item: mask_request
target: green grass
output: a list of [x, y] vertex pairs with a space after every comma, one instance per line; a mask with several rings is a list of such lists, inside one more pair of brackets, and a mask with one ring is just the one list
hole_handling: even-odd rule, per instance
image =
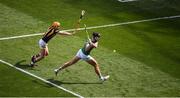
[[[177, 21], [179, 21], [180, 19], [174, 19], [170, 20], [166, 20], [154, 22], [138, 23], [139, 24], [128, 25], [116, 28], [114, 29], [116, 29], [115, 33], [110, 36], [112, 37], [111, 41], [103, 41], [102, 44], [108, 48], [112, 50], [115, 49], [120, 53], [129, 57], [130, 58], [143, 62], [149, 66], [154, 68], [158, 68], [164, 72], [168, 73], [174, 77], [179, 78], [180, 78], [180, 72], [177, 70], [180, 70], [179, 64], [180, 56], [179, 51], [180, 47], [179, 44], [180, 40], [179, 29], [178, 30], [176, 25], [178, 25]], [[102, 35], [104, 36], [104, 40], [109, 40], [109, 36], [107, 32], [111, 32], [111, 30], [107, 29], [100, 31], [102, 32], [107, 31]], [[113, 46], [109, 47], [107, 47], [111, 44], [113, 44]], [[173, 25], [174, 23], [177, 23], [177, 24]], [[160, 24], [164, 24], [165, 25], [160, 25]], [[117, 32], [120, 31], [122, 32]], [[115, 36], [118, 35], [120, 36]]]
[[0, 95], [2, 97], [20, 97], [24, 96], [31, 97], [37, 96], [41, 97], [54, 96], [67, 96], [72, 97], [74, 96], [66, 92], [56, 88], [43, 82], [36, 79], [32, 77], [29, 77], [29, 75], [27, 75], [15, 69], [3, 64], [1, 64], [0, 71], [1, 76], [0, 87], [1, 88]]
[[[179, 32], [180, 18], [171, 19], [148, 22], [112, 27], [95, 29], [89, 30], [89, 32], [97, 31], [101, 33], [102, 36], [100, 42], [99, 47], [92, 52], [92, 56], [96, 58], [100, 65], [103, 74], [110, 74], [110, 79], [102, 84], [99, 81], [92, 67], [84, 62], [81, 61], [60, 73], [58, 77], [54, 76], [53, 70], [74, 56], [76, 53], [83, 45], [86, 35], [82, 30], [76, 36], [68, 37], [56, 36], [49, 44], [50, 55], [42, 61], [38, 63], [38, 67], [32, 69], [27, 66], [31, 55], [36, 54], [39, 50], [37, 43], [41, 36], [32, 37], [2, 41], [0, 41], [0, 49], [1, 59], [9, 62], [14, 65], [44, 78], [52, 82], [78, 93], [83, 96], [99, 97], [132, 96], [142, 97], [149, 96], [163, 97], [161, 96], [173, 97], [180, 96], [180, 66], [180, 36]], [[115, 0], [90, 0], [77, 1], [71, 0], [29, 0], [31, 1], [23, 0], [16, 0], [6, 1], [0, 0], [0, 7], [1, 5], [0, 14], [1, 17], [0, 22], [0, 36], [3, 37], [41, 32], [44, 32], [51, 22], [57, 20], [62, 22], [64, 29], [72, 28], [74, 23], [78, 17], [81, 9], [87, 10], [87, 15], [82, 22], [90, 26], [109, 24], [144, 19], [167, 16], [180, 14], [180, 2], [177, 0], [168, 1], [170, 0], [141, 0], [137, 2], [121, 3]], [[47, 96], [40, 92], [36, 93], [32, 92], [32, 96]], [[30, 82], [32, 87], [36, 84], [23, 78], [21, 82]], [[12, 92], [16, 89], [12, 89], [12, 91], [3, 94], [5, 96], [10, 95], [7, 93], [12, 93], [11, 97], [16, 94]], [[49, 92], [50, 96], [62, 96], [58, 94]], [[31, 96], [28, 94], [17, 94], [17, 96]], [[4, 86], [1, 90], [8, 90], [8, 86]], [[46, 91], [40, 84], [39, 89]], [[112, 51], [114, 50], [118, 51], [115, 53]]]

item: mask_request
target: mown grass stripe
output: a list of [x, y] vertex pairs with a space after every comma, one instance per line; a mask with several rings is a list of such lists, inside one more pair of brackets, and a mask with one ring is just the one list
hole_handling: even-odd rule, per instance
[[11, 67], [15, 68], [15, 69], [27, 74], [40, 80], [51, 85], [53, 85], [53, 86], [65, 91], [74, 95], [75, 96], [79, 97], [80, 98], [84, 98], [84, 97], [78, 94], [64, 88], [58, 85], [46, 80], [47, 79], [44, 79], [40, 77], [29, 72], [15, 66], [5, 61], [0, 59], [0, 62], [4, 64], [9, 65]]
[[[180, 15], [176, 15], [174, 16], [170, 16], [155, 18], [148, 19], [133, 21], [120, 23], [112, 24], [97, 26], [87, 27], [87, 29], [94, 29], [101, 28], [110, 27], [124, 25], [132, 24], [146, 22], [159, 20], [168, 19], [180, 18]], [[6, 37], [0, 38], [0, 41], [5, 40], [14, 39], [21, 38], [30, 37], [34, 36], [43, 35], [43, 33], [36, 33], [38, 34], [33, 34], [23, 35], [10, 37]], [[62, 30], [65, 31], [73, 31], [76, 29], [69, 29], [67, 30]], [[83, 30], [86, 28], [80, 28], [77, 30]]]

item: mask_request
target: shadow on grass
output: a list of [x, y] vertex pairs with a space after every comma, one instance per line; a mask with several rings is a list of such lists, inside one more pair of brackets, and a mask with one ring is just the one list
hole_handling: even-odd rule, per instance
[[50, 84], [46, 85], [48, 84], [40, 81], [34, 80], [32, 80], [32, 82], [45, 87], [50, 88], [53, 86]]
[[79, 84], [102, 84], [102, 82], [64, 82], [56, 80], [52, 78], [46, 80], [49, 81], [58, 85], [66, 84], [70, 85]]
[[37, 69], [33, 69], [35, 68], [28, 66], [30, 65], [26, 63], [26, 60], [23, 60], [19, 61], [13, 65], [15, 66], [22, 69], [34, 70], [38, 70]]

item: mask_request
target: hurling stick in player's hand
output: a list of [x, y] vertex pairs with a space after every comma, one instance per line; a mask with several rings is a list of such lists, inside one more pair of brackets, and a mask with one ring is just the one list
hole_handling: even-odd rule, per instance
[[73, 34], [75, 34], [77, 30], [80, 26], [80, 22], [85, 14], [85, 10], [82, 10], [81, 13], [80, 17], [75, 26], [75, 30], [74, 30]]

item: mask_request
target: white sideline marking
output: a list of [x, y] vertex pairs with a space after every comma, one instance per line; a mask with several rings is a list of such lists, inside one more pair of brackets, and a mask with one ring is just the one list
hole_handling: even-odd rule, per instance
[[[87, 27], [87, 29], [91, 29], [102, 28], [109, 27], [118, 26], [132, 24], [146, 22], [160, 20], [167, 19], [180, 18], [180, 15], [175, 15], [177, 16], [170, 16], [164, 17], [154, 18], [141, 20], [126, 22], [125, 22], [113, 24], [104, 25], [96, 26]], [[43, 35], [45, 33], [36, 33], [38, 34], [34, 34], [22, 35], [18, 36], [8, 37], [0, 38], [0, 41], [5, 40], [12, 39], [23, 38], [33, 36]], [[76, 29], [69, 29], [67, 30], [62, 30], [65, 31], [73, 31]], [[77, 30], [83, 30], [86, 28], [80, 28]]]
[[27, 74], [40, 80], [46, 83], [53, 85], [53, 86], [65, 91], [74, 95], [80, 98], [84, 98], [84, 97], [71, 91], [64, 88], [58, 85], [46, 80], [47, 79], [44, 79], [40, 77], [29, 72], [15, 66], [7, 62], [0, 59], [0, 62], [10, 66], [11, 67], [12, 67], [22, 72]]

